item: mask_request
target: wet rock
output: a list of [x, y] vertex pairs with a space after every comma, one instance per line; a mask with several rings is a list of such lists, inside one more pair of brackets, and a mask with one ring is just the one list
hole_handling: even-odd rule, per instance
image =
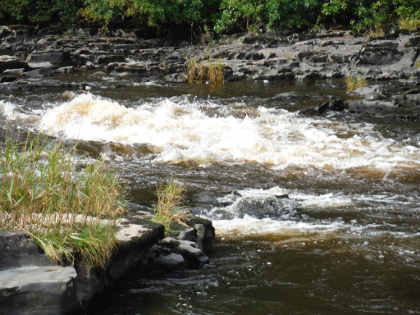
[[122, 63], [125, 61], [126, 57], [122, 55], [101, 55], [97, 57], [95, 62], [100, 65], [112, 63]]
[[191, 268], [198, 268], [205, 264], [209, 262], [209, 258], [205, 254], [198, 246], [196, 242], [176, 239], [171, 237], [167, 237], [159, 242], [159, 246], [155, 248], [155, 257], [153, 261], [160, 261], [161, 256], [167, 256], [171, 253], [177, 254], [182, 256], [187, 266]]
[[196, 241], [199, 247], [206, 253], [211, 251], [213, 247], [213, 243], [215, 239], [215, 230], [213, 226], [211, 221], [203, 218], [193, 216], [187, 221], [187, 225], [193, 227], [196, 231], [197, 237]]
[[407, 42], [405, 46], [408, 47], [418, 47], [416, 48], [420, 47], [420, 36], [415, 36], [411, 38], [410, 38]]
[[181, 231], [178, 236], [178, 239], [182, 240], [195, 241], [197, 240], [197, 236], [198, 232], [196, 228], [194, 227], [195, 228], [191, 228]]
[[0, 82], [2, 83], [13, 82], [20, 78], [22, 76], [18, 75], [12, 75], [14, 74], [10, 75], [11, 74], [7, 75], [4, 75], [0, 76]]
[[366, 100], [370, 101], [384, 99], [386, 99], [390, 96], [385, 94], [387, 93], [385, 92], [383, 87], [379, 85], [370, 85], [372, 86], [361, 87], [355, 90], [354, 93], [363, 96]]
[[171, 253], [167, 255], [162, 255], [158, 257], [155, 261], [159, 266], [172, 271], [173, 270], [183, 268], [187, 265], [186, 264], [184, 257], [182, 255], [174, 253]]
[[29, 265], [48, 266], [53, 265], [45, 254], [25, 232], [0, 232], [0, 269], [15, 268]]
[[359, 60], [360, 64], [365, 65], [387, 65], [392, 64], [397, 62], [402, 59], [403, 53], [398, 50], [398, 43], [392, 42], [388, 42], [383, 42], [375, 44], [370, 44], [363, 47], [362, 48], [359, 55]]
[[57, 73], [70, 73], [74, 71], [74, 67], [72, 66], [68, 66], [64, 67], [61, 67], [56, 70]]
[[73, 282], [77, 275], [76, 271], [73, 267], [51, 266], [28, 266], [0, 271], [0, 314], [23, 314], [40, 315], [49, 314], [53, 315], [62, 314], [66, 314], [79, 308], [79, 305], [74, 295]]
[[106, 71], [110, 72], [113, 71], [119, 73], [124, 73], [124, 72], [128, 73], [132, 73], [141, 74], [146, 72], [149, 70], [148, 65], [142, 62], [138, 62], [134, 63], [111, 63], [106, 66]]
[[33, 68], [57, 68], [65, 66], [71, 66], [73, 62], [72, 61], [69, 53], [61, 50], [49, 50], [47, 51], [34, 51], [28, 56], [26, 60], [29, 66]]
[[261, 219], [264, 218], [285, 218], [294, 215], [296, 212], [296, 203], [294, 200], [287, 198], [281, 198], [273, 196], [263, 198], [257, 198], [245, 197], [240, 199], [236, 202], [233, 205], [234, 212], [238, 214], [239, 217], [243, 217], [247, 215]]
[[0, 39], [2, 40], [6, 40], [17, 37], [16, 36], [16, 32], [12, 31], [9, 27], [3, 25], [1, 26], [0, 27]]
[[206, 264], [209, 262], [209, 258], [205, 255], [201, 249], [195, 247], [196, 243], [188, 241], [180, 241], [180, 243], [177, 248], [176, 250], [188, 261], [190, 266], [193, 267], [200, 267], [204, 264]]
[[166, 75], [165, 74], [164, 79], [165, 81], [171, 83], [183, 83], [187, 82], [187, 79], [185, 74], [183, 73], [174, 73]]
[[348, 102], [349, 106], [349, 110], [350, 112], [361, 113], [365, 112], [368, 113], [372, 113], [378, 115], [383, 112], [389, 112], [398, 108], [398, 104], [396, 102], [392, 101], [374, 100], [375, 101], [361, 100], [358, 100], [354, 101], [350, 101]]
[[348, 104], [343, 101], [342, 99], [338, 98], [330, 98], [328, 101], [314, 108], [317, 113], [321, 115], [329, 111], [334, 111], [339, 112], [344, 110], [348, 108]]
[[117, 280], [131, 268], [144, 260], [150, 248], [163, 238], [164, 231], [163, 226], [153, 223], [148, 220], [138, 219], [130, 219], [129, 221], [119, 225], [119, 230], [116, 235], [118, 242], [118, 246], [117, 250], [107, 264], [104, 269], [90, 266], [82, 262], [76, 266], [77, 274], [74, 283], [76, 294], [76, 298], [81, 305], [85, 305], [93, 296], [101, 292]]
[[20, 60], [17, 57], [13, 56], [4, 55], [0, 56], [0, 73], [10, 69], [24, 69], [28, 71], [29, 67], [27, 63]]

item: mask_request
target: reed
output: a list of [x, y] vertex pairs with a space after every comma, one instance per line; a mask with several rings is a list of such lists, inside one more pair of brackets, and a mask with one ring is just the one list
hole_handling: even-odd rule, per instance
[[214, 61], [214, 62], [210, 61], [204, 62], [206, 61], [197, 62], [195, 57], [190, 57], [187, 62], [187, 80], [190, 85], [196, 85], [203, 86], [207, 85], [211, 88], [218, 88], [224, 86], [224, 66], [222, 63]]
[[173, 227], [173, 226], [177, 224], [186, 226], [185, 220], [187, 220], [190, 216], [185, 210], [182, 206], [183, 193], [184, 191], [182, 187], [178, 185], [172, 180], [165, 185], [160, 186], [157, 190], [157, 202], [154, 208], [154, 216], [153, 221], [157, 223], [162, 224], [165, 228], [166, 233], [169, 233]]
[[359, 75], [354, 75], [350, 76], [346, 76], [345, 79], [346, 87], [348, 92], [352, 92], [356, 90], [361, 87], [367, 86], [367, 81], [364, 79]]
[[400, 29], [410, 31], [415, 31], [420, 29], [420, 19], [418, 18], [403, 18], [398, 20], [398, 24]]
[[98, 161], [80, 170], [76, 164], [75, 154], [66, 153], [62, 145], [58, 144], [53, 145], [36, 139], [21, 144], [8, 140], [5, 144], [0, 156], [0, 230], [16, 231], [21, 230], [26, 231], [40, 246], [52, 260], [62, 264], [71, 263], [76, 255], [93, 266], [103, 266], [116, 244], [113, 229], [116, 218], [124, 211], [122, 187], [115, 176], [104, 166], [103, 162]]

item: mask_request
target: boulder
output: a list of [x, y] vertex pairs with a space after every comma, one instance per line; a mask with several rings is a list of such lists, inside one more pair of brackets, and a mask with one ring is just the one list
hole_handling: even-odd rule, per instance
[[0, 270], [11, 268], [15, 268], [32, 265], [43, 266], [51, 266], [53, 265], [46, 255], [32, 239], [24, 232], [0, 232]]
[[24, 267], [14, 268], [0, 271], [0, 314], [17, 315], [51, 315], [66, 314], [79, 308], [79, 305], [74, 295], [73, 282], [77, 275], [76, 270], [71, 266], [66, 267], [58, 266], [28, 266]]
[[235, 202], [232, 206], [235, 213], [241, 218], [247, 215], [261, 219], [264, 218], [287, 218], [296, 214], [296, 203], [293, 199], [289, 199], [288, 196], [270, 196], [268, 197], [261, 198], [245, 197], [241, 198]]

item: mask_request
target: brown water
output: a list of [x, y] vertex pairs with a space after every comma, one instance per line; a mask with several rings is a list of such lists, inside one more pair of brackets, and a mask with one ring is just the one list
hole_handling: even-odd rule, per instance
[[[153, 203], [155, 186], [173, 177], [185, 185], [187, 193], [185, 202], [193, 213], [208, 217], [214, 221], [218, 237], [210, 264], [203, 269], [169, 273], [134, 270], [107, 295], [94, 303], [88, 314], [387, 314], [420, 314], [420, 123], [394, 119], [402, 113], [418, 112], [418, 105], [410, 104], [379, 115], [358, 112], [328, 113], [323, 117], [303, 117], [297, 111], [321, 103], [332, 95], [354, 100], [354, 95], [347, 94], [341, 81], [266, 84], [260, 83], [233, 83], [216, 92], [182, 86], [164, 86], [158, 82], [150, 84], [105, 80], [94, 80], [90, 77], [56, 77], [47, 82], [33, 82], [24, 89], [15, 90], [9, 95], [0, 95], [0, 121], [10, 137], [24, 136], [28, 131], [46, 133], [69, 142], [78, 139], [80, 148], [91, 157], [103, 156], [128, 185], [130, 200], [147, 207]], [[70, 102], [61, 95], [67, 89], [76, 93]], [[287, 193], [290, 198], [285, 205], [274, 197]], [[260, 212], [263, 207], [279, 210], [273, 216]], [[401, 83], [393, 82], [388, 88], [397, 90]], [[87, 94], [79, 90], [86, 85], [92, 86]]]

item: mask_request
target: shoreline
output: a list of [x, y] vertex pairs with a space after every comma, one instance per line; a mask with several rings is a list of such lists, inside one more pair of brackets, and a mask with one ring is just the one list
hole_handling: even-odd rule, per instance
[[53, 263], [31, 239], [25, 232], [0, 232], [0, 248], [2, 255], [0, 262], [0, 312], [5, 314], [58, 315], [79, 312], [88, 307], [90, 301], [96, 296], [104, 292], [123, 276], [133, 268], [145, 268], [149, 266], [164, 267], [170, 270], [182, 268], [199, 268], [210, 261], [206, 254], [210, 251], [215, 237], [214, 229], [210, 221], [198, 218], [191, 218], [188, 223], [189, 227], [179, 231], [172, 237], [165, 237], [163, 226], [150, 221], [150, 215], [140, 211], [127, 220], [121, 225], [117, 235], [118, 244], [117, 248], [103, 269], [99, 267], [92, 267], [77, 261], [72, 265], [62, 266]]

